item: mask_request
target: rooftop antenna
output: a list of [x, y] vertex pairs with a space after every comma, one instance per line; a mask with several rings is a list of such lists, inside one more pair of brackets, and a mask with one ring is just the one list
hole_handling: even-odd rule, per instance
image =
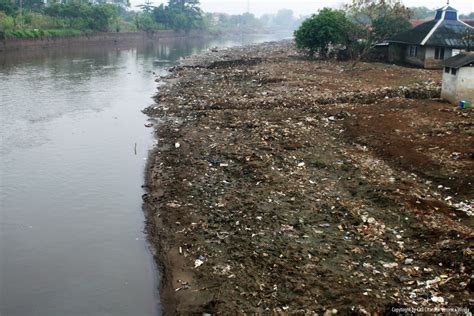
[[449, 7], [450, 4], [450, 0], [447, 0], [447, 4]]

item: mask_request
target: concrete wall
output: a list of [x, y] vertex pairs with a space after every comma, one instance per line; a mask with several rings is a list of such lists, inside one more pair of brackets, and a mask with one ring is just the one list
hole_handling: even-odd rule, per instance
[[411, 45], [407, 46], [405, 52], [404, 51], [405, 58], [404, 56], [405, 62], [422, 67], [424, 67], [425, 51], [425, 47], [421, 46], [418, 46], [417, 51], [417, 56], [410, 56], [410, 49]]
[[[443, 66], [444, 60], [438, 60], [440, 59], [435, 59], [435, 47], [426, 47], [425, 52], [425, 54], [424, 67], [428, 69], [436, 69], [443, 68]], [[444, 59], [446, 59], [452, 56], [452, 49], [450, 48], [445, 48], [445, 50]]]
[[405, 50], [404, 52], [405, 46], [403, 45], [394, 43], [390, 43], [388, 51], [388, 61], [391, 62], [400, 62], [404, 60]]
[[447, 100], [452, 103], [456, 103], [456, 92], [457, 84], [456, 86], [457, 79], [457, 75], [452, 75], [451, 70], [451, 68], [449, 68], [449, 73], [444, 72], [444, 68], [443, 70], [442, 81], [441, 98]]
[[114, 32], [104, 33], [99, 33], [87, 36], [56, 38], [20, 39], [19, 38], [0, 40], [0, 53], [4, 52], [21, 51], [31, 49], [41, 49], [53, 47], [67, 47], [77, 45], [107, 45], [112, 44], [137, 42], [149, 40], [157, 40], [163, 38], [196, 37], [206, 35], [202, 32], [192, 31], [188, 33], [172, 31], [167, 30], [165, 31], [158, 31], [153, 34], [149, 34], [142, 32], [118, 33]]
[[463, 67], [458, 69], [456, 75], [452, 75], [451, 70], [449, 74], [443, 71], [443, 75], [441, 97], [442, 98], [447, 100], [454, 104], [456, 104], [462, 100], [470, 102], [471, 104], [474, 103], [474, 67]]
[[474, 102], [474, 67], [463, 67], [458, 70], [459, 74], [457, 82], [457, 86], [456, 97], [458, 101], [463, 100], [470, 102], [472, 105]]

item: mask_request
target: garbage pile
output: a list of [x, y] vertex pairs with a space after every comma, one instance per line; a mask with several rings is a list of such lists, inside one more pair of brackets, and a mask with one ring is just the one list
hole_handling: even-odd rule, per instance
[[[396, 164], [360, 138], [346, 132], [346, 121], [357, 125], [355, 109], [376, 107], [389, 101], [399, 103], [401, 110], [408, 108], [406, 98], [437, 97], [440, 75], [420, 69], [409, 69], [391, 65], [362, 63], [355, 69], [344, 63], [308, 60], [298, 55], [291, 42], [279, 42], [219, 51], [215, 49], [202, 56], [194, 56], [171, 71], [156, 97], [156, 104], [144, 111], [161, 121], [156, 126], [157, 146], [150, 156], [144, 200], [148, 216], [147, 230], [157, 250], [157, 259], [163, 271], [162, 303], [168, 313], [261, 313], [345, 315], [350, 313], [362, 315], [383, 314], [410, 308], [434, 312], [456, 307], [465, 311], [472, 307], [473, 269], [472, 245], [473, 227], [466, 199], [461, 200], [443, 187], [439, 188], [423, 174]], [[472, 142], [471, 136], [465, 136], [465, 141]], [[466, 112], [471, 120], [474, 113]]]

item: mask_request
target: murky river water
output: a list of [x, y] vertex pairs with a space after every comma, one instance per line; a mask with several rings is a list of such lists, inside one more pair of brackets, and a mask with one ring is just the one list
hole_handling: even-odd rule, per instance
[[214, 46], [228, 46], [273, 39], [268, 37], [252, 37], [241, 41], [221, 40], [180, 40], [145, 44], [132, 47], [100, 47], [49, 51], [33, 57], [19, 54], [0, 57], [0, 316], [22, 315], [155, 315], [160, 313], [157, 291], [158, 279], [143, 231], [144, 218], [141, 199], [144, 169], [148, 152], [153, 142], [152, 131], [144, 127], [147, 118], [140, 110], [152, 103], [151, 97], [156, 89], [155, 77], [165, 72], [166, 65], [153, 63], [157, 60], [175, 60]]

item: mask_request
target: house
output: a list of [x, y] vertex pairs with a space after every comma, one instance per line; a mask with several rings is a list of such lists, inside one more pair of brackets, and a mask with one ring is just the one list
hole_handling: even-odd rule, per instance
[[444, 65], [444, 69], [442, 83], [441, 98], [448, 100], [452, 103], [456, 104], [460, 101], [466, 101], [472, 104], [474, 103], [474, 52], [465, 52], [445, 60]]
[[474, 28], [460, 20], [459, 20], [457, 10], [448, 5], [436, 10], [435, 19], [420, 24], [412, 29], [401, 33], [388, 40], [389, 46], [389, 61], [392, 62], [402, 61], [425, 68], [442, 68], [444, 59], [454, 56], [462, 50], [474, 45], [474, 40], [466, 35], [470, 34], [474, 34]]

